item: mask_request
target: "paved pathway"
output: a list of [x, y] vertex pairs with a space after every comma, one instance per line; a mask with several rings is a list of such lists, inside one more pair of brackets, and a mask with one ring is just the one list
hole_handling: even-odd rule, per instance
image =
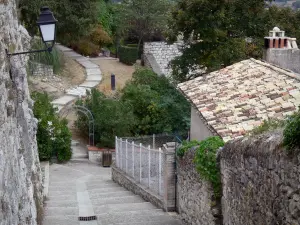
[[[177, 220], [170, 215], [157, 208], [150, 203], [145, 201], [140, 197], [128, 191], [111, 180], [111, 169], [101, 167], [97, 164], [91, 163], [88, 159], [86, 147], [78, 142], [72, 141], [72, 159], [66, 164], [51, 164], [49, 170], [49, 179], [48, 196], [45, 205], [45, 213], [43, 225], [181, 225], [181, 222]], [[60, 110], [76, 99], [88, 89], [97, 86], [100, 82], [102, 78], [99, 66], [93, 63], [87, 58], [81, 56], [70, 49], [60, 45], [55, 46], [68, 56], [74, 59], [83, 66], [86, 70], [87, 77], [85, 82], [75, 89], [69, 90], [67, 94], [51, 102]], [[85, 221], [79, 221], [79, 218], [86, 219], [94, 219], [95, 216], [97, 220]]]
[[57, 44], [56, 43], [56, 48], [62, 52], [62, 53], [71, 58], [75, 60], [85, 69], [86, 73], [86, 78], [84, 82], [77, 87], [72, 89], [66, 90], [66, 94], [63, 96], [53, 101], [53, 105], [57, 107], [59, 111], [71, 102], [75, 101], [75, 100], [81, 96], [85, 96], [86, 94], [86, 90], [89, 90], [99, 85], [102, 79], [102, 73], [98, 65], [94, 63], [88, 58], [81, 55], [75, 52], [71, 49], [61, 45]]
[[[74, 153], [72, 159], [69, 163], [61, 165], [56, 164], [50, 165], [50, 180], [48, 197], [45, 208], [45, 216], [43, 225], [180, 225], [181, 223], [170, 215], [157, 208], [150, 203], [145, 201], [140, 197], [128, 191], [111, 180], [111, 169], [101, 167], [88, 161], [83, 146], [73, 143], [73, 149]], [[86, 221], [79, 221], [80, 216], [85, 217], [96, 216], [98, 220]]]

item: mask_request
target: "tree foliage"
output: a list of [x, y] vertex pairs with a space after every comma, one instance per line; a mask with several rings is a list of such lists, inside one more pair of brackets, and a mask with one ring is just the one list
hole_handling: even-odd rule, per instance
[[92, 26], [97, 23], [98, 17], [98, 13], [97, 0], [62, 0], [58, 1], [52, 0], [20, 0], [19, 5], [21, 20], [25, 25], [25, 26], [30, 32], [33, 35], [37, 34], [37, 30], [36, 21], [40, 12], [40, 7], [45, 5], [49, 6], [55, 17], [58, 21], [57, 26], [57, 40], [68, 45], [71, 41], [78, 40], [83, 36], [88, 34]]
[[177, 58], [172, 62], [173, 74], [174, 80], [181, 82], [195, 77], [195, 75], [191, 76], [190, 72], [200, 65], [205, 68], [207, 68], [207, 72], [221, 68], [223, 66], [227, 66], [249, 57], [262, 58], [263, 40], [269, 30], [276, 26], [286, 31], [289, 36], [297, 37], [300, 35], [298, 27], [300, 20], [300, 12], [287, 8], [279, 8], [272, 6], [267, 9], [266, 1], [262, 0], [235, 0], [231, 1], [219, 0], [214, 1], [204, 0], [178, 0], [177, 4], [172, 13], [172, 18], [170, 24], [171, 32], [169, 36], [171, 41], [178, 36], [182, 35], [187, 46], [184, 50], [182, 56]]
[[34, 116], [38, 119], [37, 140], [38, 147], [39, 157], [41, 161], [50, 160], [52, 156], [56, 156], [60, 162], [68, 161], [71, 157], [72, 154], [71, 149], [71, 134], [67, 126], [67, 120], [60, 120], [53, 106], [47, 93], [34, 92], [31, 97], [35, 100], [34, 109]]
[[[153, 71], [146, 69], [139, 69], [134, 73], [132, 81], [128, 82], [122, 91], [119, 92], [115, 98], [108, 98], [97, 90], [93, 90], [86, 100], [77, 102], [80, 105], [84, 105], [91, 110], [95, 118], [95, 141], [101, 146], [110, 147], [114, 147], [114, 136], [131, 136], [164, 133], [186, 133], [189, 128], [190, 105], [186, 100], [168, 81], [165, 77], [156, 75]], [[84, 117], [79, 115], [77, 122], [77, 126], [82, 130], [88, 131], [88, 122]]]

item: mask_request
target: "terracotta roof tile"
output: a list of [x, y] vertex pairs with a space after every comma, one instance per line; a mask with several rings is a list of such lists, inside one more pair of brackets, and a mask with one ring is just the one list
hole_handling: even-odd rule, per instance
[[198, 110], [203, 117], [208, 126], [218, 134], [225, 140], [229, 140], [240, 137], [255, 127], [261, 124], [263, 120], [271, 117], [282, 118], [287, 115], [291, 115], [296, 110], [300, 104], [300, 80], [299, 75], [295, 74], [261, 61], [250, 59], [232, 65], [225, 68], [180, 84], [177, 86]]

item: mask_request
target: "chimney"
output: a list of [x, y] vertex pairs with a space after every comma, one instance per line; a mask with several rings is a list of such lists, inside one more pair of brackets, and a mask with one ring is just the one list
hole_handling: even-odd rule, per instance
[[280, 30], [277, 26], [271, 31], [269, 32], [269, 36], [265, 38], [265, 43], [264, 60], [268, 62], [269, 63], [274, 64], [284, 69], [287, 69], [295, 72], [296, 73], [300, 74], [300, 50], [299, 50], [297, 45], [296, 38], [292, 38], [288, 37], [285, 36], [285, 32]]
[[278, 27], [274, 27], [273, 30], [269, 31], [269, 37], [265, 37], [265, 48], [267, 49], [271, 48], [280, 49], [298, 49], [297, 43], [296, 42], [296, 38], [290, 38], [285, 36], [285, 31], [281, 31]]

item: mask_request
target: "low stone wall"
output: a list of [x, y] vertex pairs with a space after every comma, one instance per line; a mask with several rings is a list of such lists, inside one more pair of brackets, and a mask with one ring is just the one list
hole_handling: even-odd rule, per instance
[[177, 170], [178, 175], [177, 192], [177, 207], [181, 218], [186, 224], [191, 225], [208, 225], [221, 224], [220, 217], [220, 205], [217, 205], [215, 199], [214, 201], [213, 189], [210, 183], [201, 179], [199, 174], [196, 170], [193, 161], [195, 154], [195, 150], [189, 150], [182, 159], [178, 159]]
[[53, 70], [53, 66], [49, 65], [47, 65], [35, 62], [29, 62], [31, 75], [35, 76], [46, 77], [52, 77], [54, 75]]
[[125, 174], [124, 172], [113, 165], [112, 168], [112, 180], [117, 183], [124, 187], [128, 190], [140, 196], [147, 201], [151, 202], [153, 204], [158, 207], [162, 209], [164, 209], [164, 205], [163, 198], [151, 192], [150, 190], [143, 186], [139, 184], [134, 180]]
[[259, 137], [239, 139], [226, 145], [220, 154], [220, 160], [222, 176], [223, 190], [222, 208], [225, 225], [268, 225], [285, 224], [293, 225], [300, 224], [300, 154], [289, 157], [281, 146], [282, 138], [282, 132], [274, 132]]
[[[182, 46], [182, 42], [177, 42], [173, 44], [170, 45], [166, 42], [147, 42], [145, 43], [144, 44], [144, 58], [145, 64], [149, 63], [152, 65], [147, 65], [151, 68], [161, 72], [161, 73], [158, 74], [163, 74], [167, 76], [169, 76], [170, 75], [172, 71], [169, 67], [169, 63], [176, 57], [181, 55], [182, 54], [180, 50]], [[157, 68], [157, 64], [158, 66], [160, 68]]]

